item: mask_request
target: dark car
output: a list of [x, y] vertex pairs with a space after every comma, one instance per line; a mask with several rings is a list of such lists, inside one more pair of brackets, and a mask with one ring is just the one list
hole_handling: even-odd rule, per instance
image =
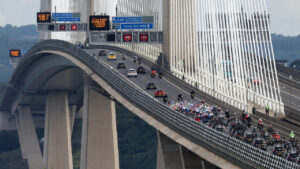
[[136, 70], [137, 70], [137, 73], [145, 74], [146, 72], [144, 67], [143, 66], [139, 66]]
[[267, 145], [274, 145], [274, 144], [276, 140], [275, 138], [271, 137], [271, 136], [267, 131], [263, 136], [265, 140]]
[[244, 131], [243, 130], [239, 130], [239, 132], [238, 130], [235, 136], [235, 138], [240, 139], [238, 140], [243, 140], [244, 138]]
[[105, 51], [106, 50], [100, 50], [98, 56], [106, 56], [107, 55]]
[[216, 128], [216, 130], [224, 133], [225, 131], [225, 130], [224, 126], [220, 125], [219, 124]]
[[274, 155], [279, 155], [277, 156], [283, 157], [285, 152], [285, 150], [283, 146], [280, 144], [276, 144], [278, 145], [275, 145], [273, 152]]
[[252, 143], [255, 137], [254, 133], [246, 133], [245, 137], [244, 138], [244, 142], [248, 143]]
[[297, 159], [298, 155], [297, 150], [293, 149], [293, 151], [292, 149], [288, 156], [288, 160], [293, 162], [297, 162]]
[[157, 88], [153, 82], [149, 83], [148, 83], [146, 87], [147, 90], [156, 90]]
[[125, 62], [122, 61], [118, 63], [117, 68], [118, 69], [126, 69]]
[[265, 141], [261, 138], [256, 138], [254, 141], [253, 146], [257, 147], [258, 148], [266, 151], [266, 145]]

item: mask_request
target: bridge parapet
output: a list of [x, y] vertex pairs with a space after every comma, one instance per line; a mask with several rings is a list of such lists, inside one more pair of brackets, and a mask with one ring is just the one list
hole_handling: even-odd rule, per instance
[[[227, 135], [216, 131], [181, 114], [170, 109], [166, 106], [143, 91], [143, 90], [132, 85], [124, 78], [119, 77], [115, 72], [111, 71], [111, 69], [100, 63], [92, 56], [80, 49], [69, 43], [57, 40], [51, 40], [47, 41], [44, 41], [33, 47], [23, 59], [16, 71], [20, 71], [26, 68], [22, 67], [22, 63], [25, 65], [29, 63], [30, 58], [39, 52], [53, 50], [63, 52], [71, 55], [76, 59], [87, 66], [96, 74], [103, 79], [113, 88], [123, 96], [138, 107], [159, 121], [163, 123], [173, 130], [196, 143], [205, 147], [216, 154], [244, 168], [263, 168], [267, 166], [270, 168], [285, 168], [290, 169], [295, 168], [299, 168], [300, 166], [296, 164], [261, 150]], [[12, 79], [12, 82], [17, 81], [21, 73], [15, 72], [16, 73]]]

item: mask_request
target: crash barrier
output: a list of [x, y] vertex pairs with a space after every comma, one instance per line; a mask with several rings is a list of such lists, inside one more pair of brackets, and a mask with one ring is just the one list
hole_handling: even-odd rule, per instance
[[[225, 108], [226, 108], [232, 112], [240, 112], [240, 110], [220, 100], [219, 100], [208, 94], [199, 90], [193, 85], [189, 84], [173, 75], [171, 72], [165, 69], [160, 67], [156, 64], [155, 64], [151, 61], [142, 57], [140, 57], [143, 64], [144, 64], [149, 67], [154, 67], [159, 68], [162, 73], [163, 71], [163, 77], [167, 79], [171, 82], [178, 85], [179, 86], [183, 89], [187, 91], [191, 91], [192, 90], [197, 91], [197, 95], [199, 95], [203, 98], [205, 98], [206, 102], [215, 105]], [[265, 122], [265, 118], [268, 121], [272, 122], [273, 126], [277, 129], [281, 131], [283, 136], [288, 137], [290, 130], [298, 131], [300, 129], [299, 128], [291, 124], [267, 116], [262, 112], [257, 112], [258, 117], [257, 115], [253, 117], [257, 119], [262, 118]], [[103, 49], [115, 51], [120, 53], [125, 54], [129, 57], [139, 56], [135, 53], [119, 47], [110, 46], [106, 45], [94, 45], [96, 46], [91, 46], [88, 48], [93, 49]], [[290, 108], [286, 108], [288, 107], [286, 105], [285, 107], [286, 116], [290, 118], [297, 119], [299, 118], [300, 112]]]
[[276, 65], [277, 69], [278, 79], [280, 82], [288, 85], [295, 88], [300, 89], [300, 72], [296, 70], [289, 68], [279, 64]]
[[300, 81], [300, 72], [297, 70], [290, 68], [284, 66], [279, 64], [276, 64], [277, 70], [279, 72], [283, 75], [284, 75], [289, 78], [289, 76], [292, 76], [294, 80], [298, 81], [299, 83]]
[[271, 168], [300, 169], [299, 165], [254, 147], [254, 146], [247, 144], [226, 134], [217, 131], [182, 114], [172, 110], [168, 107], [151, 96], [141, 89], [136, 87], [130, 83], [128, 79], [120, 77], [115, 71], [97, 61], [95, 58], [84, 51], [67, 42], [56, 40], [47, 40], [38, 44], [29, 50], [19, 65], [31, 56], [41, 51], [50, 50], [60, 51], [71, 55], [86, 65], [114, 89], [131, 102], [138, 107], [143, 110], [154, 118], [190, 140], [202, 146], [216, 154], [244, 168]]

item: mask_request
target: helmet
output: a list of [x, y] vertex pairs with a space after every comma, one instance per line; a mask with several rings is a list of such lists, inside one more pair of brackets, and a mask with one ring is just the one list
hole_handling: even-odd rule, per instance
[[259, 118], [258, 123], [262, 124], [260, 123], [263, 123], [262, 119], [260, 119]]

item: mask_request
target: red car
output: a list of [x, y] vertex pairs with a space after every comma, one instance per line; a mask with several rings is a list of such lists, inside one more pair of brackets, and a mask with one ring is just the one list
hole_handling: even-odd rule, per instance
[[280, 141], [280, 136], [278, 132], [272, 132], [272, 137], [276, 139], [278, 141]]
[[166, 96], [166, 94], [164, 90], [162, 89], [157, 89], [155, 92], [155, 97], [162, 97]]

